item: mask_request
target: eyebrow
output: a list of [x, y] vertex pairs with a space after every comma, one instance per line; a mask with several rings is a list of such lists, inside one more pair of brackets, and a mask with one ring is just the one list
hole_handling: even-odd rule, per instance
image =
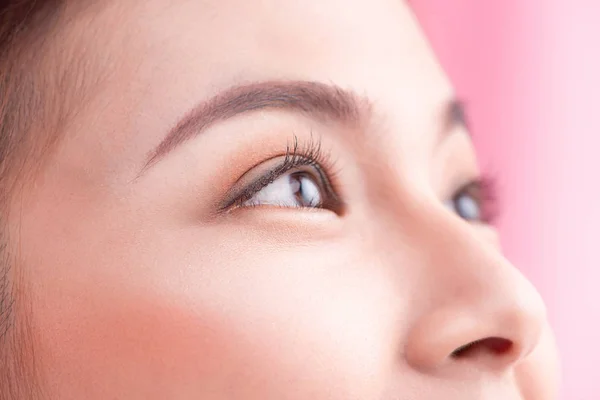
[[[142, 172], [154, 165], [167, 154], [185, 142], [199, 135], [213, 124], [249, 112], [266, 109], [290, 111], [305, 114], [313, 119], [330, 120], [342, 124], [361, 125], [372, 117], [372, 103], [369, 99], [354, 92], [329, 84], [307, 81], [266, 81], [232, 87], [199, 104], [186, 114], [182, 120], [174, 126], [163, 140], [149, 155]], [[467, 127], [463, 103], [453, 98], [445, 107], [443, 126], [446, 132], [456, 125]]]

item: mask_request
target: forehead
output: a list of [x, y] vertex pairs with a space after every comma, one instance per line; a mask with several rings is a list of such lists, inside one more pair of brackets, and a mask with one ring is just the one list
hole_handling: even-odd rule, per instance
[[112, 2], [85, 9], [71, 33], [87, 51], [96, 66], [89, 74], [102, 76], [93, 99], [70, 133], [78, 137], [76, 152], [104, 154], [97, 149], [104, 148], [112, 166], [116, 166], [118, 155], [123, 159], [142, 158], [188, 110], [200, 101], [232, 86], [254, 81], [291, 80], [332, 83], [375, 99], [377, 103], [394, 104], [393, 117], [404, 126], [403, 132], [422, 131], [433, 127], [411, 127], [410, 121], [433, 119], [422, 111], [436, 109], [450, 96], [451, 89], [429, 49], [408, 6], [400, 0], [306, 0], [301, 2], [294, 0], [150, 0], [142, 2]]
[[115, 2], [89, 9], [88, 15], [92, 21], [81, 22], [81, 33], [86, 39], [86, 47], [94, 46], [110, 52], [116, 64], [121, 67], [128, 65], [140, 73], [136, 78], [144, 78], [145, 67], [150, 68], [154, 78], [162, 72], [184, 74], [170, 77], [168, 84], [183, 80], [209, 82], [213, 88], [230, 85], [232, 80], [278, 78], [317, 80], [335, 79], [340, 84], [360, 78], [373, 80], [384, 73], [378, 80], [383, 82], [393, 72], [396, 77], [406, 75], [423, 75], [423, 66], [431, 67], [431, 54], [408, 6], [402, 0], [355, 0], [351, 2], [340, 0], [194, 0], [150, 0], [142, 2]]

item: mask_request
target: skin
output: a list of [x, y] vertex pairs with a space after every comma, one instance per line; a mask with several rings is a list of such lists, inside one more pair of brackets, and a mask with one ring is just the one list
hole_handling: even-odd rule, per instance
[[[463, 125], [446, 123], [445, 110], [454, 97], [452, 88], [436, 61], [407, 4], [396, 0], [215, 1], [147, 0], [143, 2], [100, 2], [81, 11], [61, 32], [62, 43], [84, 58], [89, 86], [85, 101], [64, 127], [63, 137], [35, 183], [21, 195], [19, 228], [21, 263], [29, 282], [34, 325], [38, 339], [36, 355], [50, 399], [442, 399], [553, 399], [557, 382], [555, 352], [542, 301], [530, 283], [502, 257], [493, 227], [465, 220], [443, 205], [461, 186], [480, 176], [470, 138]], [[194, 107], [235, 86], [267, 82], [318, 82], [358, 93], [361, 117], [343, 121], [314, 113], [268, 108], [221, 119], [148, 164], [157, 147]], [[218, 205], [273, 157], [284, 155], [294, 136], [301, 144], [317, 137], [328, 158], [335, 161], [335, 186], [345, 205], [343, 211], [257, 205], [218, 212]], [[455, 350], [477, 341], [469, 350], [453, 356]]]

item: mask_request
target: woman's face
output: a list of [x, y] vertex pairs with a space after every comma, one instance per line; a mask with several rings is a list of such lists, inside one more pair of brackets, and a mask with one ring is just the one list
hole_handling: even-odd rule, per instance
[[531, 285], [500, 254], [497, 237], [489, 223], [489, 184], [481, 177], [458, 102], [407, 5], [400, 0], [262, 0], [147, 0], [103, 2], [77, 11], [62, 32], [64, 56], [79, 91], [70, 91], [71, 109], [59, 144], [37, 181], [24, 196], [20, 227], [22, 266], [30, 282], [34, 326], [39, 335], [37, 357], [52, 399], [308, 399], [355, 400], [487, 399], [552, 399], [555, 385], [554, 352], [541, 299]]

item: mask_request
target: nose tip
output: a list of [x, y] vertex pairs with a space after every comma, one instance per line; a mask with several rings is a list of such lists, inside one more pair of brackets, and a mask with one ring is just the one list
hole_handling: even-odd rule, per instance
[[433, 372], [443, 370], [454, 370], [459, 366], [470, 366], [469, 370], [501, 372], [508, 369], [527, 357], [536, 347], [540, 339], [545, 321], [545, 309], [541, 299], [533, 298], [526, 304], [514, 304], [494, 309], [481, 304], [475, 304], [470, 307], [447, 307], [425, 316], [419, 320], [410, 333], [405, 350], [406, 361], [415, 369], [425, 372]]

